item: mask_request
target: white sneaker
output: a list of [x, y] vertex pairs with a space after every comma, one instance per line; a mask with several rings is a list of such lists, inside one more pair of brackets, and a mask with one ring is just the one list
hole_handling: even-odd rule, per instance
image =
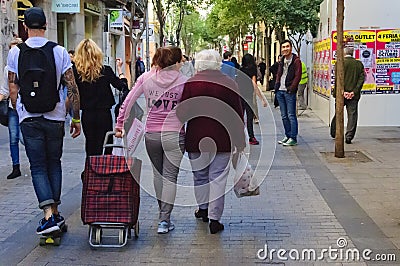
[[175, 228], [174, 224], [171, 222], [168, 223], [167, 221], [163, 221], [158, 224], [158, 231], [157, 229], [158, 234], [165, 234], [169, 232], [170, 231], [174, 230]]
[[286, 143], [289, 139], [288, 137], [284, 137], [283, 139], [278, 141], [278, 144], [282, 144]]

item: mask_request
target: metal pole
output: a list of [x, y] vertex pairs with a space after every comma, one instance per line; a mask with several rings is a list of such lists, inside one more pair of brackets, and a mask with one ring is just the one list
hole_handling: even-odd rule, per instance
[[[146, 66], [148, 72], [150, 69], [150, 61], [149, 44], [149, 24], [148, 9], [148, 5], [146, 5], [146, 11], [145, 9], [146, 15]], [[154, 35], [154, 32], [153, 33]]]

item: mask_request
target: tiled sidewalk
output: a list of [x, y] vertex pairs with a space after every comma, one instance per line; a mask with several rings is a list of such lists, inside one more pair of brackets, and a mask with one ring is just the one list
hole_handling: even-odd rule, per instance
[[[309, 111], [299, 118], [300, 126], [299, 146], [293, 147], [275, 147], [275, 116], [279, 139], [283, 134], [278, 109], [271, 114], [267, 109], [261, 109], [261, 129], [255, 129], [263, 145], [251, 147], [251, 163], [255, 165], [256, 157], [260, 155], [258, 175], [266, 175], [260, 196], [237, 199], [232, 190], [227, 193], [223, 218], [225, 229], [221, 234], [210, 235], [206, 224], [193, 217], [194, 206], [176, 206], [172, 215], [177, 229], [166, 235], [157, 235], [157, 204], [155, 199], [142, 190], [140, 212], [140, 236], [121, 249], [93, 250], [88, 245], [88, 227], [81, 224], [79, 208], [80, 172], [83, 167], [83, 140], [70, 141], [65, 145], [64, 162], [64, 201], [67, 206], [69, 230], [63, 239], [60, 247], [40, 247], [34, 232], [30, 235], [27, 228], [36, 226], [36, 216], [40, 213], [36, 208], [37, 203], [28, 176], [11, 181], [0, 180], [0, 199], [1, 204], [0, 228], [4, 232], [0, 250], [14, 245], [23, 251], [12, 253], [5, 257], [0, 253], [0, 265], [110, 265], [137, 265], [143, 263], [165, 265], [251, 265], [261, 263], [284, 265], [320, 265], [330, 262], [334, 265], [365, 265], [363, 261], [357, 262], [330, 260], [327, 255], [323, 261], [279, 260], [275, 251], [273, 259], [259, 259], [256, 254], [267, 244], [270, 251], [280, 249], [291, 250], [316, 249], [317, 257], [322, 249], [337, 248], [336, 241], [343, 237], [347, 242], [346, 248], [368, 248], [380, 250], [374, 243], [381, 243], [384, 250], [391, 250], [396, 244], [398, 253], [400, 235], [399, 188], [398, 175], [400, 166], [396, 164], [396, 149], [400, 144], [383, 145], [375, 138], [395, 138], [400, 132], [398, 128], [359, 129], [352, 148], [363, 152], [373, 160], [369, 163], [347, 162], [343, 160], [329, 164], [320, 153], [333, 151], [334, 143], [329, 139], [328, 128]], [[12, 230], [7, 221], [13, 209], [18, 209], [27, 219]], [[143, 153], [142, 179], [151, 183], [152, 177], [150, 162]], [[179, 182], [188, 185], [192, 183], [191, 171], [180, 171]], [[4, 128], [0, 128], [0, 149], [3, 155], [8, 150], [4, 136]], [[7, 160], [0, 162], [0, 174], [5, 177], [10, 167]], [[364, 218], [372, 234], [366, 234], [361, 221], [354, 217]], [[186, 196], [178, 192], [178, 202], [183, 202]], [[270, 158], [275, 158], [270, 170]], [[30, 173], [26, 167], [23, 173]], [[384, 265], [396, 265], [392, 262]]]

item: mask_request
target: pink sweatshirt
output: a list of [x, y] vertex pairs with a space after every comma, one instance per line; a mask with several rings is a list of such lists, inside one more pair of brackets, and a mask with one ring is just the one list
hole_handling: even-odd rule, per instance
[[154, 68], [150, 71], [145, 73], [139, 77], [135, 85], [131, 90], [120, 108], [116, 124], [116, 128], [122, 129], [124, 121], [128, 118], [131, 108], [142, 93], [145, 96], [148, 113], [145, 130], [147, 132], [178, 131], [182, 131], [182, 124], [176, 116], [176, 106], [181, 100], [182, 94], [187, 77], [183, 76], [178, 70], [161, 70]]

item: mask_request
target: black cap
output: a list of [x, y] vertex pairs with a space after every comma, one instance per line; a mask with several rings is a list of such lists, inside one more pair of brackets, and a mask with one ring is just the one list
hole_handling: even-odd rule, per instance
[[38, 7], [32, 7], [24, 11], [24, 22], [27, 27], [31, 29], [46, 29], [45, 24], [46, 26], [46, 17], [42, 8]]

